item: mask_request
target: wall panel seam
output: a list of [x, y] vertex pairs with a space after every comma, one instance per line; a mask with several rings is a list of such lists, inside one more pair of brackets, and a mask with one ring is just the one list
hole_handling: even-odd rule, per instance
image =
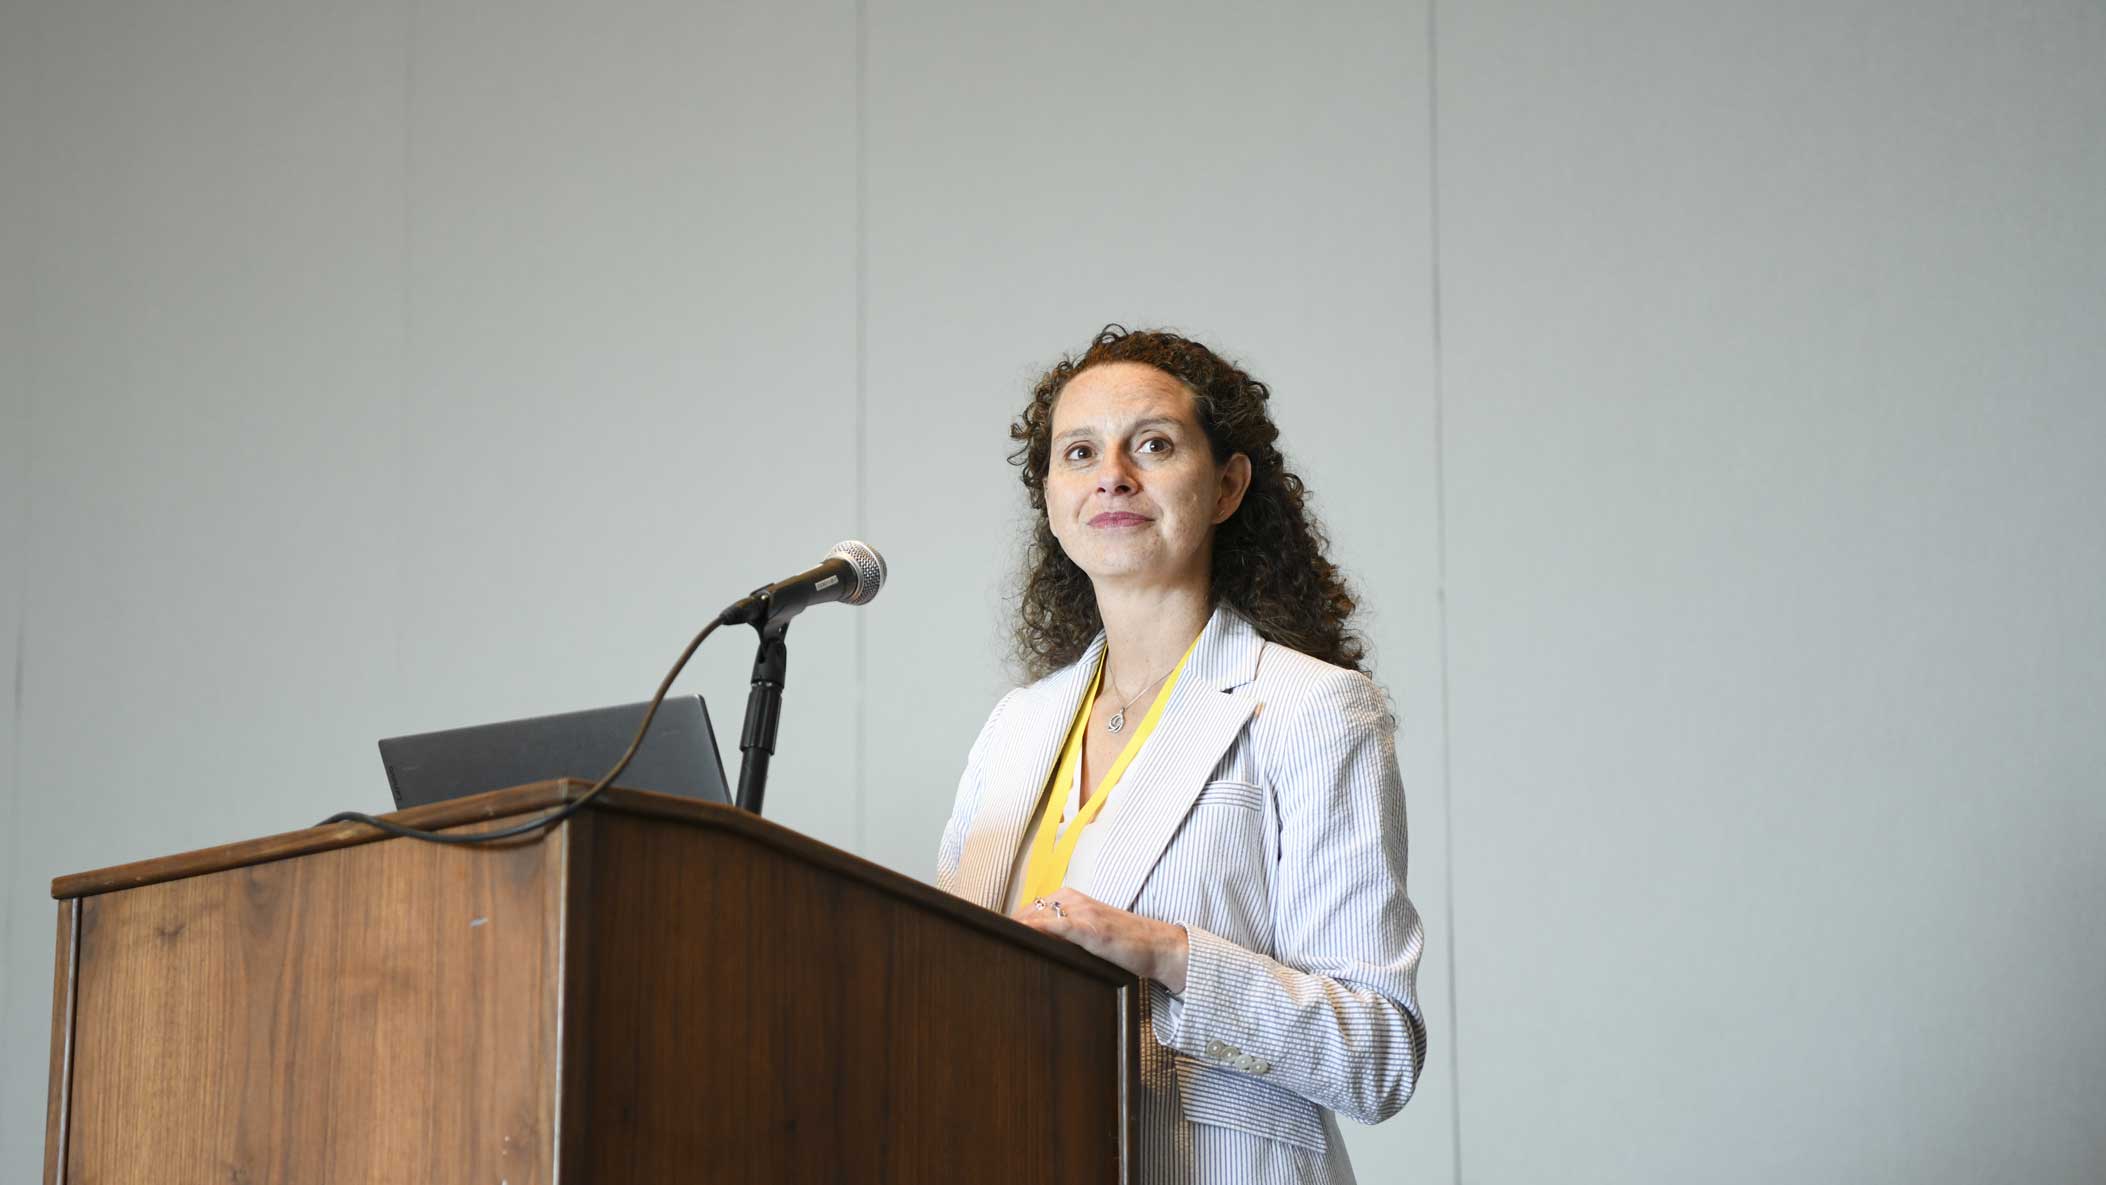
[[1444, 870], [1443, 936], [1449, 1019], [1447, 1042], [1451, 1100], [1451, 1152], [1455, 1185], [1463, 1181], [1459, 1039], [1460, 1031], [1456, 965], [1455, 842], [1450, 683], [1450, 635], [1448, 574], [1445, 389], [1443, 341], [1442, 231], [1440, 213], [1440, 142], [1438, 0], [1428, 0], [1426, 31], [1428, 126], [1429, 278], [1432, 361], [1436, 531], [1436, 596], [1439, 641], [1440, 745]]
[[[854, 73], [854, 306], [854, 402], [855, 464], [853, 520], [856, 538], [867, 541], [867, 345], [866, 341], [867, 267], [867, 164], [867, 29], [865, 0], [855, 0]], [[868, 853], [867, 734], [867, 614], [859, 613], [854, 618], [854, 678], [855, 692], [854, 783], [857, 852]]]

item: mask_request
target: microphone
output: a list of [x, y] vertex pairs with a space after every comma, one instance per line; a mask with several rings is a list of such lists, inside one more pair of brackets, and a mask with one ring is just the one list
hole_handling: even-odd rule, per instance
[[720, 618], [727, 624], [769, 625], [786, 622], [810, 606], [837, 601], [852, 605], [868, 604], [879, 593], [888, 572], [884, 559], [874, 549], [859, 541], [851, 540], [834, 545], [822, 562], [798, 574], [756, 590], [727, 608]]
[[739, 808], [756, 815], [761, 813], [767, 773], [776, 745], [787, 666], [786, 635], [790, 620], [811, 605], [837, 601], [858, 605], [869, 603], [879, 593], [886, 575], [886, 563], [876, 551], [860, 541], [849, 540], [836, 545], [821, 563], [785, 580], [760, 588], [727, 608], [718, 620], [725, 624], [751, 624], [760, 635], [740, 744], [742, 758], [736, 802]]

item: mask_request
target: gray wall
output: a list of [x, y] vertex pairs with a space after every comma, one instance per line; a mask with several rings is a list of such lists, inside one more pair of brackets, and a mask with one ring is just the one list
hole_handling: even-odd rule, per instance
[[1662, 2], [1510, 13], [1442, 7], [1440, 171], [1456, 986], [1465, 1172], [1474, 1181], [1594, 1180], [2095, 1181], [2106, 1179], [2106, 1021], [2089, 1001], [2106, 978], [2106, 728], [2106, 528], [2106, 6], [2087, 4], [1695, 5]]
[[[1109, 319], [1180, 326], [1228, 347], [1274, 385], [1287, 443], [1367, 600], [1379, 674], [1399, 699], [1435, 1065], [1402, 1117], [1348, 1134], [1364, 1181], [2090, 1181], [2106, 1174], [2106, 1025], [2092, 1002], [2106, 966], [2091, 907], [2106, 896], [2106, 622], [2106, 468], [2106, 9], [2074, 5], [1334, 5], [1310, 12], [1172, 2], [1013, 10], [970, 4], [535, 5], [187, 6], [25, 0], [0, 9], [0, 1144], [0, 1173], [27, 1178], [40, 1163], [53, 875], [303, 825], [340, 806], [384, 803], [374, 736], [643, 696], [696, 625], [729, 597], [853, 534], [886, 550], [895, 580], [875, 606], [802, 618], [770, 814], [812, 835], [925, 877], [964, 748], [999, 688], [1003, 589], [1022, 519], [1004, 431], [1034, 371]], [[728, 637], [684, 681], [735, 718], [749, 650]]]

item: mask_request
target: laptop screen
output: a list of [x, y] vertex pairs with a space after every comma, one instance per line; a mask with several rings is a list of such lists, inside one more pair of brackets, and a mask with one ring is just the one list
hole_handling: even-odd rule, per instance
[[[379, 747], [397, 810], [501, 788], [565, 777], [596, 781], [612, 767], [631, 742], [649, 704], [643, 702], [382, 739]], [[663, 702], [640, 749], [615, 784], [729, 805], [732, 800], [704, 701], [700, 695], [670, 696]]]

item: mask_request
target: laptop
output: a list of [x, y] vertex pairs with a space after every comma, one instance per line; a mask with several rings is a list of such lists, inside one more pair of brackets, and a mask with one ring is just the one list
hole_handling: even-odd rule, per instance
[[[565, 777], [596, 781], [617, 761], [633, 739], [648, 703], [643, 702], [383, 739], [378, 744], [397, 810], [491, 790]], [[617, 785], [726, 804], [733, 802], [704, 701], [699, 694], [665, 698], [636, 756], [615, 781]]]

